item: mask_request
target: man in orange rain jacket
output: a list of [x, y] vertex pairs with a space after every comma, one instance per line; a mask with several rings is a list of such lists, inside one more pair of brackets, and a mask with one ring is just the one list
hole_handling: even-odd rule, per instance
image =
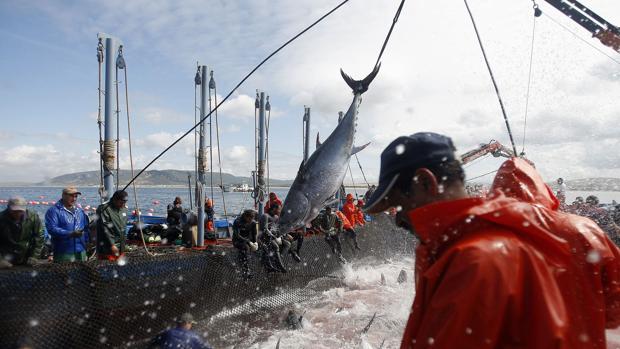
[[346, 195], [346, 203], [342, 206], [342, 211], [347, 218], [353, 227], [354, 226], [355, 226], [357, 222], [357, 210], [354, 204], [354, 199], [353, 195], [349, 193], [349, 194]]
[[264, 208], [264, 213], [269, 213], [270, 207], [275, 204], [275, 205], [279, 205], [277, 206], [282, 207], [282, 202], [278, 197], [276, 193], [272, 192], [270, 192], [269, 195], [269, 199]]
[[366, 222], [365, 219], [363, 211], [362, 212], [365, 203], [364, 202], [362, 199], [358, 199], [357, 201], [356, 210], [356, 223], [361, 226], [364, 226]]
[[468, 198], [464, 189], [464, 174], [451, 140], [447, 137], [433, 133], [418, 133], [411, 136], [398, 138], [382, 152], [379, 187], [366, 206], [366, 212], [380, 212], [392, 206], [400, 206], [396, 221], [412, 230], [421, 239], [416, 251], [416, 295], [400, 348], [606, 348], [605, 329], [620, 326], [620, 252], [592, 220], [557, 211], [558, 201], [533, 167], [522, 159], [510, 159], [502, 165], [493, 184], [492, 195], [486, 198]]
[[[338, 210], [336, 210], [336, 214], [340, 219], [342, 223], [342, 228], [344, 231], [346, 236], [350, 238], [353, 242], [354, 249], [358, 250], [361, 250], [358, 244], [357, 238], [357, 234], [353, 226], [349, 220], [344, 214], [344, 213]], [[354, 250], [352, 251], [355, 252]]]

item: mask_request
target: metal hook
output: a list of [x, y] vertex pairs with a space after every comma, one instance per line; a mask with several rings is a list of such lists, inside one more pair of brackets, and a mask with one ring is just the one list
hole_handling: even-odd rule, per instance
[[195, 85], [200, 85], [201, 83], [200, 66], [197, 66], [197, 71], [195, 77]]
[[538, 5], [534, 0], [533, 2], [534, 16], [536, 17], [540, 17], [542, 14], [542, 9], [541, 11]]
[[213, 70], [211, 70], [210, 73], [209, 88], [211, 89], [215, 89], [216, 87], [215, 81], [213, 75]]
[[268, 96], [267, 94], [266, 99], [266, 105], [265, 107], [266, 111], [270, 111], [271, 106], [270, 108], [269, 94]]
[[259, 93], [257, 88], [256, 92], [255, 107], [257, 110], [260, 106], [259, 97]]
[[122, 52], [123, 46], [121, 45], [120, 44], [119, 49], [118, 55], [117, 57], [116, 64], [117, 68], [122, 69], [124, 69], [126, 66], [123, 56]]

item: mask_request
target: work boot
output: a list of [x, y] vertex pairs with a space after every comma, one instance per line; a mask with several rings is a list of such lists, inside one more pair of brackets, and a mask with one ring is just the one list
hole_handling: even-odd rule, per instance
[[290, 252], [289, 250], [289, 252], [294, 260], [297, 262], [301, 262], [301, 259], [297, 252], [291, 250]]

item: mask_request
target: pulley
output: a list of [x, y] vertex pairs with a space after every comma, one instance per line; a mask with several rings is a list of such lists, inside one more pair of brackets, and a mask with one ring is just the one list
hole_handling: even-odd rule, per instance
[[195, 77], [195, 85], [201, 85], [201, 80], [200, 69], [200, 65], [199, 67], [198, 65], [197, 70]]
[[213, 70], [210, 71], [209, 90], [210, 89], [215, 89], [216, 87], [215, 81], [213, 75]]
[[123, 47], [121, 44], [119, 47], [119, 51], [116, 62], [116, 67], [119, 69], [123, 69], [126, 67], [122, 52]]

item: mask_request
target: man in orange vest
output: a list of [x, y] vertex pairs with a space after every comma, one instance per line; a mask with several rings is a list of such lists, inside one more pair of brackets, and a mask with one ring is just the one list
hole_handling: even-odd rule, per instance
[[364, 226], [366, 222], [365, 217], [363, 212], [363, 208], [365, 204], [363, 199], [359, 199], [357, 200], [356, 211], [356, 223], [361, 226]]
[[414, 302], [401, 343], [401, 348], [606, 348], [605, 329], [620, 326], [620, 251], [594, 222], [586, 218], [558, 211], [558, 200], [533, 167], [524, 159], [514, 158], [505, 162], [498, 171], [489, 197], [468, 197], [464, 187], [464, 173], [450, 138], [434, 133], [426, 132], [397, 138], [382, 152], [379, 186], [365, 207], [367, 213], [379, 213], [391, 207], [400, 207], [396, 220], [401, 226], [408, 227], [421, 241], [416, 249], [416, 290]]
[[342, 211], [347, 218], [350, 222], [352, 226], [355, 226], [357, 222], [357, 209], [354, 203], [354, 199], [353, 195], [349, 193], [349, 194], [346, 195], [346, 203], [342, 206]]
[[358, 244], [357, 238], [357, 234], [348, 218], [344, 215], [344, 213], [338, 210], [336, 210], [336, 214], [340, 219], [342, 224], [342, 228], [347, 236], [353, 241], [354, 248], [357, 250], [361, 250]]

